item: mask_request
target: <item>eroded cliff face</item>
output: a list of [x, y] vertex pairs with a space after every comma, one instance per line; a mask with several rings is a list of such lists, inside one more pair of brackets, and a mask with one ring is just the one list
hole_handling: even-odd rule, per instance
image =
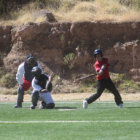
[[[86, 73], [92, 71], [92, 63], [94, 63], [93, 54], [93, 50], [97, 48], [101, 48], [104, 52], [104, 56], [109, 58], [110, 66], [110, 70], [113, 72], [122, 73], [126, 73], [130, 76], [135, 80], [140, 80], [140, 22], [134, 23], [106, 23], [96, 22], [68, 23], [50, 23], [46, 22], [41, 24], [31, 23], [26, 25], [22, 25], [15, 27], [9, 29], [10, 33], [10, 37], [9, 37], [6, 45], [3, 45], [2, 40], [0, 40], [0, 50], [4, 50], [5, 48], [4, 46], [8, 47], [7, 56], [3, 60], [5, 67], [13, 72], [16, 72], [18, 66], [25, 58], [27, 54], [31, 53], [37, 57], [41, 63], [45, 71], [51, 73], [57, 73], [62, 77], [67, 75], [71, 73]], [[66, 56], [71, 53], [74, 55], [74, 59], [69, 62], [74, 64], [71, 69], [70, 67], [64, 63]], [[7, 32], [2, 31], [4, 35]]]
[[106, 51], [105, 50], [105, 55], [109, 58], [111, 66], [110, 67], [111, 71], [116, 72], [125, 73], [134, 80], [140, 80], [140, 41], [138, 40], [134, 40], [136, 41], [129, 42], [123, 43], [125, 44], [120, 44], [118, 43], [113, 46], [114, 47], [110, 49]]
[[11, 31], [12, 27], [10, 26], [5, 26], [7, 27], [0, 26], [0, 65], [3, 65], [3, 58], [11, 49]]

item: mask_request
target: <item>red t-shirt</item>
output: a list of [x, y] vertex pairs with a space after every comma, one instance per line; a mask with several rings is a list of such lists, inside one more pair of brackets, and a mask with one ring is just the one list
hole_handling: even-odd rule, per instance
[[98, 72], [99, 72], [101, 68], [104, 64], [106, 64], [106, 68], [104, 70], [102, 75], [101, 76], [97, 75], [97, 80], [105, 79], [110, 77], [109, 72], [108, 65], [109, 67], [108, 60], [107, 58], [103, 58], [101, 62], [100, 61], [96, 61], [94, 65], [94, 67], [97, 73]]

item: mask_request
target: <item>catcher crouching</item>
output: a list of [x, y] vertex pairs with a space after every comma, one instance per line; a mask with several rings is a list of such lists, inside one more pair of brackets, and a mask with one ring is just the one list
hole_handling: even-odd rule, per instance
[[42, 109], [53, 109], [55, 106], [55, 104], [51, 95], [52, 88], [51, 77], [51, 76], [46, 75], [48, 74], [41, 74], [41, 70], [40, 68], [36, 66], [37, 67], [33, 67], [32, 72], [32, 73], [34, 76], [33, 80], [32, 81], [32, 87], [33, 89], [31, 97], [32, 99], [32, 106], [31, 104], [30, 109], [35, 109], [37, 105], [38, 100], [42, 101], [41, 102], [39, 108]]

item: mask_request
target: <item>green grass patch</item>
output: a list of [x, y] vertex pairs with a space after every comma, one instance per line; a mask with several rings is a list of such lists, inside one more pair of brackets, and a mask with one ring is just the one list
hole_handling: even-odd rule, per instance
[[[89, 105], [88, 109], [84, 110], [81, 102], [56, 102], [56, 108], [52, 110], [39, 110], [37, 107], [34, 111], [29, 109], [30, 103], [24, 103], [23, 108], [19, 109], [14, 109], [13, 106], [16, 103], [0, 103], [0, 139], [5, 140], [20, 140], [18, 139], [27, 140], [35, 140], [39, 139], [44, 140], [53, 140], [51, 139], [57, 140], [61, 139], [62, 140], [72, 140], [70, 139], [79, 140], [89, 140], [93, 139], [100, 140], [127, 140], [131, 138], [134, 139], [139, 139], [140, 135], [139, 131], [140, 129], [140, 118], [139, 120], [140, 113], [139, 108], [140, 110], [140, 102], [124, 102], [124, 108], [121, 109], [116, 106], [114, 102], [96, 102]], [[9, 121], [9, 123], [4, 123], [4, 121]], [[12, 121], [18, 122], [13, 124]], [[81, 122], [82, 121], [90, 121], [88, 122]], [[29, 122], [27, 121], [36, 121], [34, 122]], [[44, 122], [46, 121], [52, 121], [50, 122]], [[74, 122], [78, 120], [79, 122]], [[58, 121], [60, 122], [53, 122]], [[68, 121], [70, 122], [63, 122]], [[34, 123], [37, 122], [39, 123]]]

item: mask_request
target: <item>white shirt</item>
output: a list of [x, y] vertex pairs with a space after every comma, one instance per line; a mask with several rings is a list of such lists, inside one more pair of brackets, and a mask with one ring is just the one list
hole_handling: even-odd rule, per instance
[[50, 92], [47, 91], [42, 93], [39, 91], [42, 90], [42, 87], [37, 84], [36, 85], [36, 81], [35, 76], [32, 81], [32, 84], [33, 92], [36, 91], [40, 92], [39, 93], [39, 98], [41, 101], [45, 101], [46, 104], [53, 103], [54, 103], [53, 99]]
[[[23, 83], [22, 77], [23, 78], [25, 73], [24, 64], [26, 62], [24, 62], [20, 64], [18, 68], [17, 74], [16, 75], [16, 79], [19, 85], [22, 85]], [[38, 67], [42, 70], [42, 68], [40, 64], [40, 63], [37, 62]], [[43, 71], [42, 72], [43, 74]]]

